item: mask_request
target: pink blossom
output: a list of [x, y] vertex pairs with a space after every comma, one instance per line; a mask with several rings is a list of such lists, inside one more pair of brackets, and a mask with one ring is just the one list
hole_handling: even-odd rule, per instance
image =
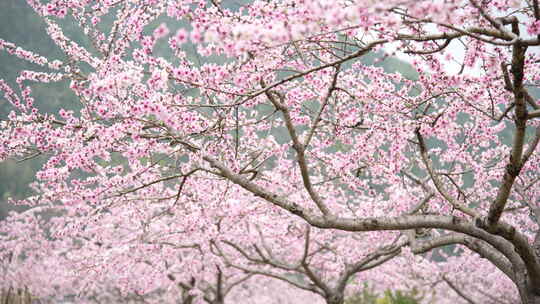
[[535, 20], [537, 21], [533, 21], [527, 28], [527, 33], [529, 33], [531, 35], [536, 35], [540, 34], [540, 20]]
[[156, 40], [164, 37], [168, 35], [169, 34], [169, 30], [166, 24], [164, 23], [162, 23], [155, 29], [153, 35]]
[[[388, 290], [417, 291], [426, 303], [495, 302], [516, 303], [525, 298], [538, 303], [540, 264], [537, 258], [540, 190], [539, 112], [534, 89], [540, 79], [539, 24], [533, 6], [511, 0], [470, 1], [328, 1], [241, 1], [231, 6], [223, 1], [27, 0], [62, 55], [58, 59], [0, 39], [0, 51], [31, 64], [16, 73], [15, 80], [0, 80], [0, 89], [7, 115], [0, 120], [0, 160], [24, 160], [39, 157], [43, 162], [35, 176], [31, 196], [11, 202], [29, 208], [0, 221], [0, 289], [27, 290], [42, 302], [58, 302], [77, 295], [77, 300], [113, 303], [134, 299], [150, 303], [201, 302], [252, 303], [342, 303], [349, 297], [368, 290], [380, 294]], [[43, 111], [50, 101], [37, 97], [34, 90], [58, 89], [58, 85], [70, 93], [72, 103]], [[75, 20], [85, 38], [63, 33]], [[171, 36], [167, 24], [180, 26]], [[60, 25], [56, 18], [70, 15]], [[528, 31], [515, 30], [525, 23]]]
[[175, 36], [174, 36], [177, 42], [178, 47], [182, 44], [186, 42], [187, 42], [188, 37], [188, 33], [184, 28], [180, 28], [176, 33]]

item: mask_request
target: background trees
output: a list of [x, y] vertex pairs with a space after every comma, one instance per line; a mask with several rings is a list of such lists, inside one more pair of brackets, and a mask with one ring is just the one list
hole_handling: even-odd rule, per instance
[[[422, 292], [431, 288], [451, 301], [510, 302], [538, 303], [540, 280], [537, 227], [540, 217], [538, 175], [539, 108], [533, 91], [537, 83], [540, 10], [536, 1], [311, 1], [245, 2], [125, 0], [94, 3], [89, 1], [28, 1], [46, 24], [48, 34], [63, 54], [55, 62], [1, 39], [0, 48], [39, 67], [37, 71], [22, 70], [14, 83], [0, 82], [0, 86], [13, 111], [2, 121], [1, 158], [29, 159], [41, 156], [47, 161], [36, 175], [35, 194], [21, 202], [33, 208], [0, 223], [5, 246], [4, 281], [43, 296], [79, 293], [88, 298], [107, 290], [99, 282], [109, 282], [120, 295], [183, 301], [222, 301], [225, 295], [217, 290], [251, 283], [264, 273], [301, 288], [323, 295], [328, 303], [342, 303], [344, 290], [335, 287], [365, 279], [381, 291], [402, 281]], [[31, 83], [48, 84], [64, 83], [75, 97], [76, 106], [48, 111], [40, 106], [48, 100], [34, 100]], [[389, 55], [409, 58], [415, 73], [395, 73], [368, 63], [389, 60]], [[84, 38], [76, 39], [61, 28], [60, 21], [78, 25]], [[24, 275], [36, 267], [44, 267], [42, 280]], [[364, 270], [343, 280], [351, 270]], [[56, 281], [46, 280], [54, 272]]]

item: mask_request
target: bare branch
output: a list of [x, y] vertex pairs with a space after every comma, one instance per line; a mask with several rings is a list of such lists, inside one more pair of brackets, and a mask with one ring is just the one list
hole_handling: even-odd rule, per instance
[[447, 278], [447, 277], [443, 275], [442, 278], [451, 288], [453, 290], [461, 297], [471, 304], [476, 304], [476, 302], [472, 300], [469, 296], [465, 295], [461, 290], [448, 279]]
[[513, 55], [511, 71], [513, 75], [513, 85], [514, 101], [515, 105], [514, 109], [516, 130], [514, 136], [511, 154], [504, 173], [502, 182], [494, 202], [491, 204], [485, 224], [488, 229], [496, 224], [502, 214], [506, 204], [515, 180], [519, 174], [523, 165], [522, 159], [527, 117], [527, 111], [525, 103], [525, 94], [526, 90], [523, 87], [523, 80], [524, 66], [526, 47], [513, 45]]
[[[473, 0], [469, 0], [470, 3], [479, 11], [481, 16], [485, 18], [491, 25], [501, 32], [504, 36], [508, 37], [512, 37], [513, 40], [516, 41], [518, 37], [516, 33], [514, 33], [507, 31], [504, 27], [504, 25], [502, 21], [501, 23], [501, 18], [494, 18], [487, 13], [484, 9]], [[503, 19], [505, 24], [509, 24], [510, 23], [515, 24], [518, 22], [517, 18], [513, 17], [514, 18], [506, 18], [506, 20]]]
[[[299, 166], [304, 186], [310, 196], [324, 216], [330, 216], [330, 211], [317, 192], [313, 188], [305, 155], [305, 150], [306, 146], [300, 142], [300, 140], [297, 134], [288, 109], [276, 97], [276, 93], [268, 91], [266, 95], [275, 107], [283, 113], [285, 123], [293, 144], [293, 148], [296, 152], [297, 156], [297, 162]], [[279, 94], [278, 95], [281, 99], [283, 97]]]
[[420, 152], [422, 160], [428, 172], [430, 177], [439, 193], [456, 209], [472, 217], [477, 217], [480, 215], [476, 211], [458, 202], [447, 192], [442, 182], [434, 171], [430, 160], [427, 152], [427, 148], [424, 141], [423, 137], [420, 133], [420, 129], [417, 127], [416, 134], [417, 138], [419, 142], [420, 148]]
[[540, 110], [535, 110], [530, 112], [529, 111], [527, 118], [529, 119], [536, 118], [540, 117]]
[[529, 144], [526, 150], [524, 151], [523, 156], [521, 162], [521, 166], [523, 166], [533, 154], [535, 151], [537, 147], [540, 140], [540, 126], [535, 128], [537, 129], [536, 130], [535, 135], [533, 139]]
[[[426, 240], [411, 242], [411, 250], [416, 254], [424, 253], [432, 249], [453, 244], [460, 244], [465, 246], [472, 251], [477, 253], [482, 257], [487, 259], [492, 263], [500, 270], [513, 280], [515, 279], [514, 271], [512, 267], [512, 264], [508, 258], [501, 254], [494, 248], [480, 240], [460, 233], [452, 233]], [[515, 260], [519, 259], [515, 256], [513, 256]]]
[[340, 71], [340, 67], [338, 64], [335, 69], [336, 69], [333, 76], [332, 81], [326, 95], [325, 96], [322, 102], [320, 109], [315, 118], [312, 124], [311, 129], [304, 143], [304, 147], [308, 147], [313, 136], [316, 130], [317, 126], [321, 119], [321, 116], [334, 90], [336, 90], [337, 79]]

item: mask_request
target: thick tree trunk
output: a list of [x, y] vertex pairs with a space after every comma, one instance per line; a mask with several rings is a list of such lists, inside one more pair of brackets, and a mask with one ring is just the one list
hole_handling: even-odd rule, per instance
[[0, 293], [0, 303], [3, 304], [29, 304], [33, 301], [32, 300], [30, 293], [26, 290], [18, 289], [16, 290], [11, 288], [6, 290], [2, 290]]
[[529, 293], [528, 295], [527, 293], [525, 300], [524, 298], [525, 303], [522, 304], [540, 304], [540, 296], [538, 295], [532, 294], [534, 293]]
[[524, 292], [521, 293], [521, 299], [523, 303], [524, 304], [540, 304], [540, 294], [534, 292], [534, 290], [531, 290], [529, 289]]
[[333, 294], [331, 295], [326, 297], [325, 300], [327, 304], [343, 304], [344, 302], [344, 298], [343, 294]]

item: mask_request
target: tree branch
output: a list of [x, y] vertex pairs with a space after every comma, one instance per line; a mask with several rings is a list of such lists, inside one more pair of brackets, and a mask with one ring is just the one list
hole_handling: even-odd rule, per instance
[[296, 152], [297, 156], [297, 162], [299, 166], [304, 186], [311, 198], [323, 214], [323, 216], [330, 216], [330, 211], [318, 193], [313, 188], [305, 155], [305, 151], [306, 145], [302, 144], [297, 134], [288, 109], [281, 101], [276, 98], [274, 94], [278, 94], [281, 99], [284, 97], [280, 94], [268, 91], [266, 95], [275, 107], [283, 113], [285, 123], [293, 144], [293, 148]]
[[332, 81], [326, 95], [325, 96], [321, 105], [320, 109], [315, 118], [313, 122], [310, 130], [307, 137], [306, 138], [304, 143], [304, 147], [308, 147], [313, 136], [316, 130], [317, 126], [321, 119], [322, 114], [334, 90], [336, 90], [336, 86], [338, 77], [340, 71], [340, 67], [338, 64], [335, 69], [336, 69], [333, 76]]
[[472, 209], [463, 205], [455, 200], [446, 190], [442, 182], [434, 171], [432, 167], [431, 161], [429, 158], [426, 145], [418, 127], [415, 132], [419, 142], [421, 158], [427, 170], [430, 177], [439, 193], [456, 209], [474, 218], [478, 217], [479, 213]]
[[[474, 238], [461, 233], [451, 233], [442, 236], [427, 240], [418, 241], [411, 244], [411, 250], [416, 254], [424, 253], [432, 249], [453, 244], [460, 244], [465, 246], [472, 251], [477, 253], [482, 257], [487, 259], [512, 280], [516, 279], [511, 263], [508, 258], [501, 254], [495, 249], [479, 239]], [[517, 257], [513, 258], [517, 260]]]
[[451, 288], [457, 294], [462, 298], [466, 300], [466, 301], [471, 304], [475, 304], [477, 303], [470, 298], [470, 297], [466, 295], [456, 286], [448, 279], [443, 274], [442, 278]]
[[524, 67], [526, 47], [515, 45], [513, 47], [513, 55], [511, 69], [513, 77], [514, 109], [516, 129], [509, 161], [506, 166], [501, 185], [494, 201], [490, 206], [485, 225], [487, 229], [492, 229], [500, 218], [507, 202], [509, 196], [516, 177], [518, 176], [523, 165], [522, 161], [522, 157], [527, 117], [527, 111], [525, 103], [525, 94], [526, 90], [523, 87]]
[[234, 173], [211, 157], [203, 155], [204, 159], [217, 168], [224, 177], [237, 184], [257, 196], [302, 218], [313, 226], [323, 229], [337, 229], [347, 231], [372, 231], [395, 230], [407, 230], [419, 228], [433, 228], [449, 230], [466, 234], [482, 240], [486, 242], [502, 253], [505, 257], [509, 259], [514, 267], [525, 264], [532, 280], [533, 286], [540, 286], [540, 266], [537, 261], [536, 256], [526, 237], [519, 233], [511, 225], [499, 222], [491, 229], [495, 235], [490, 233], [478, 221], [471, 223], [455, 216], [428, 215], [405, 215], [393, 217], [348, 218], [332, 216], [322, 217], [312, 213], [290, 202], [286, 199], [266, 190], [241, 176]]

